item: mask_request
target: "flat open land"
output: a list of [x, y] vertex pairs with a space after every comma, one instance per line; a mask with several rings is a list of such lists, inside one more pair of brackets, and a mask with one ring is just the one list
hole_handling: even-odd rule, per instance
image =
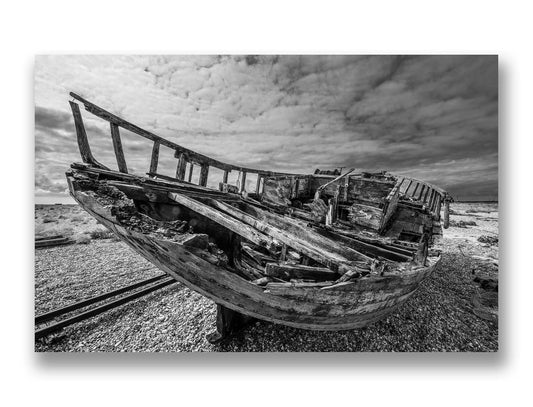
[[[329, 332], [306, 331], [258, 321], [222, 344], [212, 345], [204, 337], [215, 328], [216, 307], [213, 302], [177, 283], [96, 317], [76, 324], [35, 343], [35, 350], [39, 352], [170, 352], [193, 351], [408, 351], [422, 352], [441, 351], [481, 352], [498, 351], [498, 205], [487, 203], [456, 203], [451, 206], [451, 227], [445, 231], [441, 244], [443, 251], [442, 262], [431, 277], [421, 284], [419, 289], [398, 312], [371, 326], [351, 331]], [[37, 205], [35, 215], [36, 236], [51, 236], [61, 234], [72, 238], [76, 244], [35, 250], [35, 315], [163, 273], [120, 242], [80, 208], [72, 205]]]

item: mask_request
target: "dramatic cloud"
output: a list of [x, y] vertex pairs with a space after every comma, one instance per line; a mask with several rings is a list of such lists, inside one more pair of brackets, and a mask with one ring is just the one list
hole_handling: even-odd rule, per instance
[[[64, 172], [72, 161], [80, 161], [68, 101], [68, 92], [73, 91], [120, 116], [189, 148], [228, 162], [257, 168], [309, 173], [316, 168], [354, 167], [367, 170], [387, 170], [420, 178], [442, 186], [461, 199], [493, 199], [497, 197], [498, 149], [498, 69], [497, 56], [57, 56], [37, 57], [35, 70], [36, 174], [36, 191], [58, 193], [65, 190]], [[106, 165], [115, 166], [107, 123], [83, 111], [94, 155]], [[129, 167], [140, 173], [147, 172], [151, 145], [139, 137], [123, 132], [125, 151]], [[171, 151], [162, 151], [161, 168], [169, 174], [174, 173], [176, 162]]]

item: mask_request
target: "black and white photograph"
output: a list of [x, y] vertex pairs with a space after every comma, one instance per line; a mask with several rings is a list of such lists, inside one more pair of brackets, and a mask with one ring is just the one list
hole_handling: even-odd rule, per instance
[[527, 405], [533, 355], [531, 314], [532, 260], [532, 109], [533, 69], [531, 13], [526, 2], [467, 2], [307, 0], [252, 2], [243, 0], [182, 2], [163, 0], [118, 2], [98, 0], [88, 2], [19, 0], [3, 6], [0, 111], [2, 115], [2, 273], [0, 354], [3, 405], [48, 407], [143, 406], [439, 407]]
[[497, 54], [198, 54], [36, 55], [34, 60], [35, 190], [34, 351], [38, 353], [107, 352], [460, 352], [493, 353], [499, 351], [499, 222], [498, 143], [499, 59]]

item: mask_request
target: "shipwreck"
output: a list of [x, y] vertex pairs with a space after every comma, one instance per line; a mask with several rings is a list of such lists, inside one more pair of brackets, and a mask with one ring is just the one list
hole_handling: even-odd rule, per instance
[[[176, 280], [217, 303], [217, 330], [209, 339], [215, 341], [225, 337], [251, 317], [297, 328], [316, 330], [346, 330], [365, 326], [383, 318], [395, 310], [415, 293], [420, 283], [432, 273], [441, 258], [436, 244], [448, 222], [449, 204], [453, 199], [446, 191], [426, 182], [385, 172], [356, 172], [352, 170], [317, 170], [310, 174], [293, 174], [247, 168], [222, 162], [186, 148], [131, 123], [72, 93], [71, 105], [82, 163], [73, 163], [66, 174], [71, 195], [82, 207], [130, 247]], [[111, 169], [98, 162], [91, 151], [79, 104], [92, 114], [110, 123], [110, 132], [118, 169]], [[146, 174], [130, 174], [121, 142], [120, 129], [124, 129], [152, 142], [150, 164]], [[176, 160], [176, 172], [171, 176], [158, 173], [160, 145], [172, 149]], [[228, 176], [232, 171], [239, 174], [237, 184], [228, 183]], [[216, 167], [221, 178], [213, 180], [209, 171]], [[194, 170], [199, 171], [196, 184], [192, 182]]]

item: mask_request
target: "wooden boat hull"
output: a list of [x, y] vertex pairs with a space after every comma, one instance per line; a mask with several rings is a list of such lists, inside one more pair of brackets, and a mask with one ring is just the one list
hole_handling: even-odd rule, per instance
[[409, 269], [399, 275], [363, 277], [346, 285], [324, 290], [316, 287], [279, 287], [268, 289], [258, 286], [223, 268], [210, 263], [196, 255], [185, 246], [171, 241], [156, 238], [132, 230], [120, 224], [107, 208], [103, 206], [92, 196], [77, 188], [74, 183], [69, 182], [71, 193], [74, 198], [81, 206], [118, 237], [146, 259], [186, 286], [219, 304], [245, 315], [276, 323], [298, 328], [316, 330], [344, 330], [362, 327], [377, 321], [392, 313], [414, 294], [421, 281], [428, 277], [440, 261], [440, 257], [428, 257], [426, 265]]
[[[314, 174], [292, 174], [238, 166], [211, 158], [170, 141], [123, 119], [71, 92], [72, 98], [82, 103], [88, 112], [109, 123], [118, 172], [98, 162], [92, 154], [79, 105], [70, 100], [82, 164], [73, 164], [67, 175], [70, 191], [80, 205], [137, 252], [177, 280], [224, 307], [245, 315], [297, 328], [323, 330], [341, 330], [362, 327], [383, 318], [398, 308], [414, 294], [421, 281], [428, 277], [440, 261], [438, 251], [429, 249], [441, 234], [440, 211], [444, 203], [444, 228], [448, 226], [451, 195], [436, 186], [411, 178], [385, 173], [353, 173], [353, 168], [345, 173], [316, 170]], [[126, 130], [153, 143], [148, 174], [130, 175], [123, 152], [120, 129]], [[177, 161], [175, 177], [158, 172], [160, 145], [172, 150]], [[218, 185], [208, 184], [210, 168], [218, 170]], [[203, 240], [203, 247], [191, 248], [188, 239]], [[239, 173], [236, 185], [228, 183], [229, 172]], [[194, 167], [199, 167], [198, 179], [192, 180]], [[257, 181], [250, 184], [252, 175]]]

